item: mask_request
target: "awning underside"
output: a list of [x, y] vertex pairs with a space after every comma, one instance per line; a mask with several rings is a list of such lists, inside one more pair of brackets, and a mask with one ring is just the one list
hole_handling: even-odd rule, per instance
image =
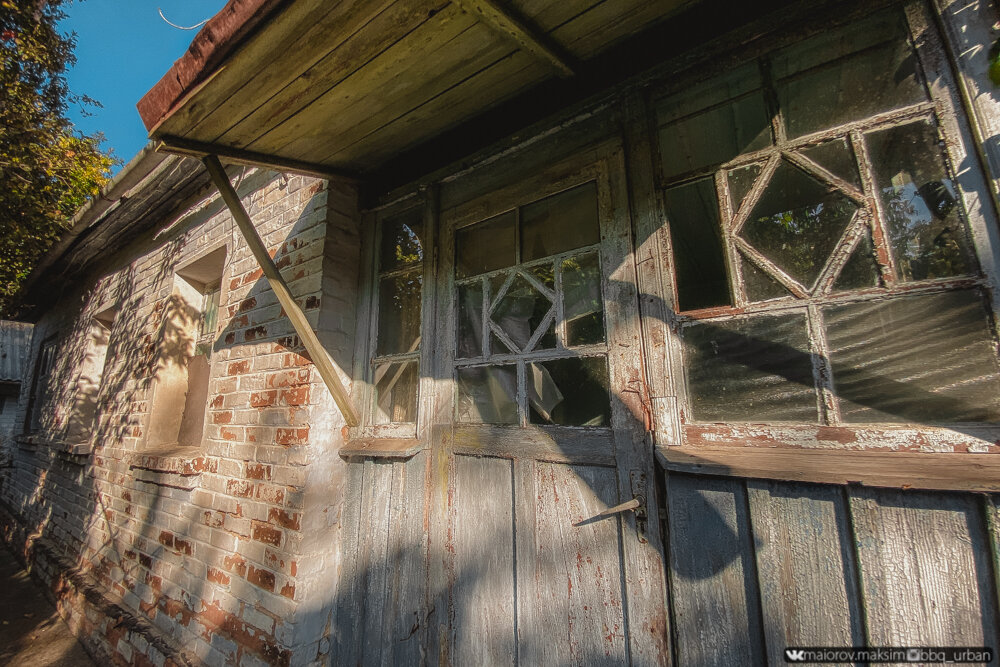
[[603, 52], [658, 23], [691, 3], [684, 0], [515, 0], [507, 3], [496, 0], [342, 0], [297, 0], [275, 14], [218, 65], [206, 70], [179, 100], [157, 99], [155, 87], [139, 105], [153, 139], [247, 151], [316, 166], [318, 172], [357, 174], [372, 172], [395, 156], [550, 79], [571, 76]]

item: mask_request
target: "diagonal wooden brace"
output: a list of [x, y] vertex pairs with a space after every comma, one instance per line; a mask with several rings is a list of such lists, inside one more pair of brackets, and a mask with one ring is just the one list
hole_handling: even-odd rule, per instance
[[270, 286], [310, 356], [324, 382], [331, 393], [348, 426], [357, 426], [359, 422], [358, 414], [341, 380], [341, 374], [309, 323], [304, 313], [294, 299], [287, 285], [259, 236], [221, 163], [216, 155], [206, 155], [201, 159], [231, 213], [245, 241], [251, 250]]

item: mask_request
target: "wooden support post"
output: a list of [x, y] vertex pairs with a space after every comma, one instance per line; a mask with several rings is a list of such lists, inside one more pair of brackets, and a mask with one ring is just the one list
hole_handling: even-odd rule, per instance
[[217, 156], [213, 154], [204, 156], [202, 160], [241, 232], [297, 334], [303, 343], [324, 382], [330, 391], [348, 426], [357, 426], [359, 422], [358, 414], [340, 378], [340, 373], [313, 330], [304, 313], [294, 299], [288, 287], [259, 236]]
[[488, 25], [514, 41], [519, 47], [551, 65], [558, 71], [560, 76], [567, 78], [576, 75], [572, 63], [572, 57], [546, 35], [493, 0], [458, 0], [459, 6], [468, 12], [477, 14]]

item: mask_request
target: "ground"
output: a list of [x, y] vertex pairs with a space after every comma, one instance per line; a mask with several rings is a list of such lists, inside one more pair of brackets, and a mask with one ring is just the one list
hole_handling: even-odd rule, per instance
[[5, 546], [0, 543], [0, 589], [3, 601], [0, 605], [0, 665], [21, 666], [89, 667], [95, 664], [83, 649], [38, 585], [19, 564]]

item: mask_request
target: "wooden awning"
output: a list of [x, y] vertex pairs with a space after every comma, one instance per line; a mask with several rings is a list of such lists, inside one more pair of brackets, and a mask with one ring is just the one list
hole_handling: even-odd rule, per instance
[[181, 153], [218, 155], [224, 159], [324, 175], [364, 175], [398, 155], [549, 80], [572, 78], [607, 52], [693, 3], [686, 0], [343, 0], [233, 0], [201, 30], [188, 51], [137, 105], [151, 138]]

